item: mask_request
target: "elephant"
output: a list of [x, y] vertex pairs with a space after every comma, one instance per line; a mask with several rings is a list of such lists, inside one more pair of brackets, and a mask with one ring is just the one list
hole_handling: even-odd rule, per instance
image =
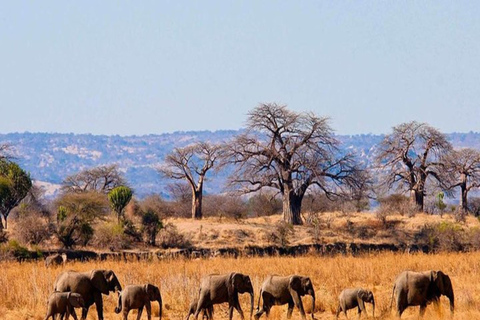
[[[97, 311], [98, 320], [103, 320], [103, 305], [102, 294], [108, 295], [111, 292], [123, 290], [115, 274], [112, 270], [92, 270], [90, 271], [81, 273], [73, 271], [68, 271], [60, 273], [57, 277], [54, 286], [54, 291], [66, 292], [69, 291], [79, 293], [85, 301], [85, 309], [82, 310], [82, 320], [86, 319], [89, 307], [95, 303]], [[76, 314], [74, 310], [72, 314]]]
[[[189, 310], [185, 320], [188, 320], [190, 316], [195, 314], [198, 302], [198, 297], [194, 298], [189, 307]], [[201, 311], [203, 312], [203, 317], [201, 318], [206, 318], [207, 320], [211, 320], [213, 317], [213, 305], [212, 305], [206, 309], [202, 309]]]
[[[273, 305], [281, 305], [288, 304], [287, 318], [290, 319], [295, 304], [300, 311], [302, 318], [305, 319], [306, 317], [302, 302], [301, 297], [308, 294], [312, 297], [312, 319], [314, 319], [315, 297], [315, 293], [312, 282], [308, 277], [296, 275], [285, 276], [271, 275], [266, 278], [261, 287], [258, 299], [257, 311], [255, 315], [255, 320], [258, 320], [264, 312], [269, 316], [270, 310]], [[259, 311], [260, 305], [260, 298], [263, 298], [263, 306]]]
[[198, 302], [195, 313], [195, 319], [198, 319], [199, 313], [203, 310], [208, 310], [214, 306], [212, 305], [228, 302], [229, 304], [229, 320], [232, 320], [234, 307], [239, 313], [242, 320], [245, 318], [239, 302], [238, 294], [249, 293], [251, 297], [250, 319], [253, 313], [254, 295], [253, 287], [249, 276], [234, 272], [220, 275], [218, 274], [212, 274], [205, 277], [201, 280], [199, 294]]
[[140, 319], [144, 306], [146, 307], [147, 315], [148, 320], [151, 320], [151, 301], [157, 301], [159, 304], [159, 319], [163, 318], [162, 317], [162, 300], [159, 288], [151, 284], [147, 284], [143, 285], [130, 285], [125, 287], [123, 291], [119, 294], [118, 299], [118, 305], [115, 309], [115, 313], [119, 313], [123, 310], [123, 320], [127, 320], [128, 314], [131, 309], [138, 309], [137, 320]]
[[57, 254], [59, 253], [51, 255], [50, 255], [45, 258], [45, 267], [55, 266], [64, 265], [66, 265], [65, 264], [67, 260], [67, 256], [65, 253], [61, 254]]
[[349, 288], [342, 291], [339, 296], [339, 305], [336, 314], [336, 318], [338, 318], [339, 314], [343, 311], [347, 320], [347, 310], [357, 307], [358, 309], [358, 316], [359, 318], [363, 310], [368, 317], [365, 307], [365, 302], [372, 303], [373, 307], [373, 318], [375, 318], [375, 302], [373, 294], [370, 290], [366, 290], [361, 288]]
[[393, 288], [391, 303], [391, 307], [392, 309], [394, 294], [396, 297], [397, 317], [400, 318], [405, 309], [409, 306], [420, 306], [420, 316], [422, 317], [425, 312], [427, 304], [433, 302], [438, 305], [440, 296], [444, 295], [449, 298], [450, 304], [450, 310], [453, 316], [454, 310], [454, 294], [452, 284], [449, 276], [440, 271], [427, 271], [421, 272], [405, 271], [397, 276]]
[[49, 297], [47, 301], [47, 312], [44, 320], [46, 320], [50, 317], [55, 320], [57, 314], [59, 314], [61, 320], [63, 320], [65, 315], [67, 320], [69, 319], [69, 315], [72, 314], [73, 318], [77, 320], [77, 315], [73, 312], [73, 308], [85, 308], [85, 304], [83, 299], [81, 295], [77, 293], [67, 292], [53, 292]]

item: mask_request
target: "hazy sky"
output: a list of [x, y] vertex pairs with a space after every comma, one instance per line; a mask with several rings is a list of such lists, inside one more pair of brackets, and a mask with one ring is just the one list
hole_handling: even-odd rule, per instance
[[247, 112], [262, 102], [282, 103], [297, 111], [310, 111], [332, 118], [332, 126], [338, 134], [387, 133], [393, 125], [412, 120], [425, 121], [445, 132], [480, 131], [480, 1], [223, 1], [3, 1], [0, 10], [0, 132], [53, 132], [133, 135], [192, 130], [238, 129], [244, 126]]

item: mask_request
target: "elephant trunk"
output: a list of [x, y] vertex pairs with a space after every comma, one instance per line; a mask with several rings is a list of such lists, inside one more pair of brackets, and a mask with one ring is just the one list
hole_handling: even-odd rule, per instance
[[312, 298], [311, 316], [313, 320], [314, 319], [315, 305], [315, 293], [312, 289], [310, 293], [310, 294]]
[[372, 314], [373, 312], [373, 317], [375, 320], [375, 301], [372, 297], [372, 303], [373, 309]]
[[251, 302], [250, 315], [250, 319], [251, 319], [253, 315], [254, 301], [254, 296], [253, 287], [250, 293], [251, 299], [250, 298]]
[[448, 297], [450, 301], [450, 310], [453, 315], [454, 311], [454, 296], [453, 289], [448, 296]]
[[159, 308], [159, 319], [162, 319], [163, 308], [162, 305], [162, 300], [161, 296], [159, 296], [157, 302], [158, 300]]
[[118, 314], [121, 312], [122, 308], [122, 296], [120, 292], [118, 295], [118, 304], [114, 311], [117, 315]]

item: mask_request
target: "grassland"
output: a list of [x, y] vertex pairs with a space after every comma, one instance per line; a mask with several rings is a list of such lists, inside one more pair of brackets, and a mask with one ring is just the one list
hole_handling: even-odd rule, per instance
[[[336, 297], [344, 287], [365, 287], [373, 291], [377, 301], [376, 315], [383, 319], [395, 319], [389, 308], [393, 280], [397, 274], [404, 270], [426, 270], [431, 269], [442, 270], [451, 276], [456, 296], [456, 308], [455, 319], [480, 319], [480, 253], [450, 253], [431, 255], [381, 253], [356, 257], [346, 256], [324, 257], [313, 256], [297, 257], [239, 258], [221, 258], [188, 260], [184, 259], [135, 262], [100, 261], [84, 263], [76, 262], [69, 263], [65, 268], [82, 271], [98, 268], [114, 270], [123, 286], [130, 284], [152, 283], [160, 286], [164, 303], [164, 319], [183, 319], [189, 302], [196, 291], [202, 276], [211, 273], [222, 273], [234, 271], [250, 274], [256, 293], [266, 275], [271, 273], [285, 275], [296, 273], [311, 276], [317, 295], [315, 318], [320, 319], [335, 319]], [[46, 269], [42, 262], [2, 262], [0, 266], [0, 319], [6, 320], [43, 319], [46, 310], [45, 302], [52, 289], [55, 278], [62, 271], [63, 267]], [[428, 307], [425, 319], [449, 318], [448, 301], [443, 297], [439, 312], [432, 306]], [[122, 318], [113, 312], [116, 301], [116, 293], [104, 297], [105, 320]], [[286, 319], [286, 306], [277, 306], [272, 309], [271, 319]], [[228, 319], [225, 305], [215, 307], [215, 318], [220, 319]], [[408, 308], [402, 319], [416, 319], [418, 315], [418, 308]], [[242, 310], [249, 311], [248, 294], [241, 298]], [[89, 312], [88, 319], [96, 319], [96, 312], [93, 306]], [[158, 306], [154, 304], [154, 316], [158, 315]], [[294, 311], [293, 318], [300, 319], [298, 311]], [[350, 318], [357, 317], [353, 309], [349, 314]], [[367, 310], [371, 316], [371, 306], [367, 305]], [[238, 313], [234, 313], [234, 319], [239, 319]], [[309, 303], [305, 303], [305, 308], [309, 310]]]

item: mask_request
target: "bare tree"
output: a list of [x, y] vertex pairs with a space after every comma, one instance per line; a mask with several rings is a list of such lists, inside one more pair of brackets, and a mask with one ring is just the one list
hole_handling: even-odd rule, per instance
[[329, 118], [319, 117], [312, 113], [298, 113], [288, 110], [286, 106], [271, 103], [260, 105], [249, 112], [246, 132], [238, 136], [227, 147], [228, 155], [233, 163], [237, 165], [236, 169], [231, 179], [233, 186], [239, 185], [244, 193], [255, 192], [263, 188], [272, 188], [282, 194], [283, 204], [283, 214], [285, 222], [296, 225], [302, 224], [301, 213], [302, 200], [307, 190], [310, 186], [318, 187], [330, 198], [342, 193], [340, 188], [346, 185], [355, 186], [354, 176], [358, 170], [351, 154], [341, 154], [338, 140], [334, 138], [333, 132], [328, 123]]
[[468, 212], [468, 194], [471, 189], [480, 187], [480, 150], [469, 148], [462, 149], [453, 151], [449, 156], [447, 161], [449, 169], [453, 176], [453, 180], [450, 186], [450, 189], [460, 187], [461, 192], [460, 201], [460, 206], [463, 212]]
[[221, 153], [220, 145], [216, 145], [205, 142], [199, 142], [183, 148], [175, 148], [165, 159], [165, 164], [159, 169], [160, 173], [169, 178], [177, 180], [186, 180], [191, 188], [192, 194], [192, 218], [197, 219], [202, 219], [202, 208], [203, 188], [206, 175], [209, 170], [215, 165]]
[[415, 121], [394, 126], [392, 133], [386, 136], [381, 143], [376, 158], [377, 165], [385, 171], [383, 185], [389, 188], [397, 187], [401, 190], [409, 192], [411, 202], [417, 206], [419, 210], [423, 210], [427, 179], [432, 178], [442, 186], [446, 182], [443, 174], [445, 171], [445, 158], [452, 149], [451, 145], [444, 134], [425, 123], [419, 123]]
[[66, 178], [63, 182], [62, 190], [66, 192], [79, 192], [96, 191], [107, 194], [109, 192], [113, 189], [119, 186], [126, 185], [126, 182], [117, 165], [113, 164], [114, 165], [104, 165], [85, 170]]

